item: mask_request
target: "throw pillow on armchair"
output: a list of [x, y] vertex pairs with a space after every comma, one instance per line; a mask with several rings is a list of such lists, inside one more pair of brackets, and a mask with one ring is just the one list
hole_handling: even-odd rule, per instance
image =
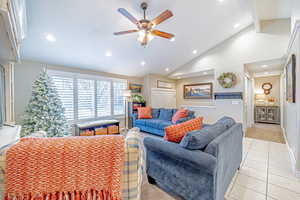
[[179, 143], [186, 134], [191, 131], [198, 130], [202, 129], [203, 119], [203, 117], [199, 117], [182, 123], [180, 124], [170, 126], [165, 128], [165, 134], [164, 139], [169, 141]]

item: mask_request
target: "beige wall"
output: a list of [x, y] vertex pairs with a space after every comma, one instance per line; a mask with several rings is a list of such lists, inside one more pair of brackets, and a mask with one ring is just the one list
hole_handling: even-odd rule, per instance
[[139, 77], [132, 77], [115, 74], [108, 73], [97, 71], [90, 70], [86, 70], [75, 68], [60, 66], [49, 65], [42, 63], [35, 62], [29, 61], [23, 61], [20, 63], [15, 64], [15, 81], [14, 85], [15, 89], [15, 114], [16, 122], [19, 123], [21, 122], [24, 111], [28, 103], [31, 96], [33, 82], [38, 78], [39, 74], [44, 67], [47, 67], [47, 69], [58, 70], [68, 72], [80, 73], [85, 74], [104, 76], [108, 77], [124, 79], [128, 80], [128, 82], [137, 83], [143, 84], [143, 78]]
[[157, 81], [159, 80], [168, 82], [172, 83], [172, 89], [176, 89], [176, 81], [172, 79], [170, 79], [166, 77], [156, 74], [149, 74], [144, 77], [144, 85], [143, 96], [145, 97], [147, 104], [151, 106], [151, 97], [150, 99], [151, 93], [151, 89], [153, 88], [157, 88]]
[[271, 76], [269, 77], [260, 77], [254, 78], [255, 84], [255, 91], [253, 92], [257, 93], [259, 91], [263, 91], [262, 86], [265, 83], [271, 83], [273, 87], [270, 94], [266, 96], [268, 97], [266, 98], [271, 97], [275, 97], [276, 99], [276, 104], [280, 105], [280, 76]]
[[190, 78], [186, 78], [179, 80], [178, 79], [176, 83], [176, 87], [177, 95], [176, 93], [177, 99], [177, 107], [186, 106], [186, 105], [191, 106], [198, 106], [209, 105], [213, 105], [214, 101], [213, 100], [203, 99], [184, 99], [183, 96], [183, 89], [184, 85], [200, 83], [206, 83], [210, 82], [213, 83], [213, 87], [215, 85], [214, 82], [214, 75], [208, 75], [206, 76], [202, 76]]

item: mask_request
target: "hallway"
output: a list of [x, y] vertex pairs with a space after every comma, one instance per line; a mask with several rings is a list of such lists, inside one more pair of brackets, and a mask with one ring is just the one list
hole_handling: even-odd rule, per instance
[[285, 144], [284, 136], [283, 135], [280, 125], [270, 124], [257, 123], [252, 127], [247, 129], [245, 136], [245, 137], [249, 138], [256, 139], [273, 142]]

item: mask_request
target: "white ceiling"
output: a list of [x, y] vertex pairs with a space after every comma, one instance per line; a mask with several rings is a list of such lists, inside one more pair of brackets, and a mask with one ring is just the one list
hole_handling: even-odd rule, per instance
[[[24, 40], [21, 51], [22, 58], [26, 60], [35, 60], [52, 64], [69, 66], [134, 76], [142, 76], [148, 73], [168, 74], [177, 68], [238, 32], [253, 22], [249, 0], [191, 0], [187, 1], [179, 0], [148, 0], [149, 6], [147, 16], [152, 19], [168, 8], [174, 13], [174, 17], [156, 27], [158, 29], [175, 34], [177, 38], [175, 42], [160, 38], [154, 38], [146, 48], [141, 47], [137, 41], [137, 34], [114, 36], [113, 32], [126, 30], [134, 28], [133, 24], [118, 13], [117, 9], [121, 7], [125, 8], [138, 18], [142, 18], [142, 13], [139, 7], [141, 0], [63, 0], [44, 0], [40, 1], [32, 0], [27, 0], [28, 26], [28, 37]], [[55, 36], [56, 42], [51, 43], [45, 39], [45, 35], [50, 33]], [[105, 57], [105, 52], [109, 50], [113, 53], [111, 57]], [[199, 50], [197, 54], [191, 53], [195, 49]], [[145, 61], [147, 65], [141, 66], [141, 61]], [[240, 24], [239, 28], [234, 28], [234, 24]], [[169, 72], [165, 72], [165, 68], [169, 68]]]
[[247, 64], [245, 65], [247, 69], [247, 70], [250, 74], [251, 75], [255, 77], [277, 75], [282, 73], [284, 68], [285, 60], [284, 58], [280, 58], [278, 59], [270, 60], [253, 63]]

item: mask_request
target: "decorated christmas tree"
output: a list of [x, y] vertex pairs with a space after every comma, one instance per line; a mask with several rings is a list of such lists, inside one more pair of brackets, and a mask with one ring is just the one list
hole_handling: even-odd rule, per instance
[[25, 114], [22, 125], [22, 131], [21, 136], [23, 137], [37, 131], [45, 131], [48, 137], [61, 137], [69, 135], [69, 130], [68, 124], [64, 115], [64, 109], [60, 100], [57, 92], [51, 79], [47, 73], [45, 69], [40, 73], [40, 77], [34, 82], [32, 90], [32, 96], [26, 109]]

